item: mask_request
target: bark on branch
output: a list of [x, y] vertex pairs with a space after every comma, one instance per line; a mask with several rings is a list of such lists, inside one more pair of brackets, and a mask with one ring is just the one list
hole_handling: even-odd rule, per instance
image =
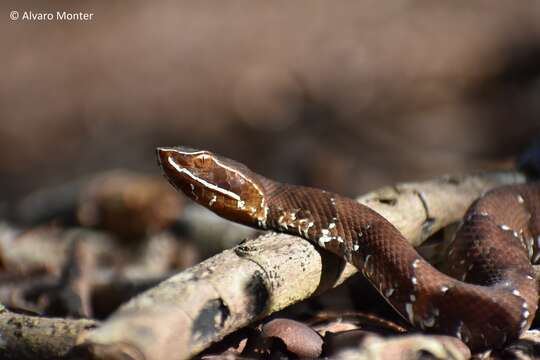
[[[294, 236], [270, 233], [219, 254], [170, 278], [128, 302], [99, 328], [84, 335], [81, 339], [81, 347], [98, 359], [113, 358], [156, 359], [180, 359], [189, 358], [230, 333], [278, 310], [339, 284], [356, 272], [356, 268], [345, 264], [339, 259]], [[500, 172], [466, 176], [440, 178], [424, 182], [403, 184], [378, 190], [357, 199], [381, 214], [400, 229], [413, 245], [417, 246], [431, 234], [460, 218], [473, 200], [487, 190], [501, 185], [525, 182], [524, 174], [515, 172]]]
[[57, 359], [66, 357], [73, 349], [79, 336], [83, 333], [97, 326], [98, 322], [84, 319], [78, 320], [55, 318], [48, 318], [16, 314], [2, 308], [0, 311], [0, 358], [8, 360], [13, 359], [21, 360], [28, 359]]

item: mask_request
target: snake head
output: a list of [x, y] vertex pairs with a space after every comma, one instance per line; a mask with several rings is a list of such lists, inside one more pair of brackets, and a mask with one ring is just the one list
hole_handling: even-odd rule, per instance
[[264, 226], [266, 221], [267, 209], [263, 186], [257, 180], [255, 175], [244, 165], [211, 152], [183, 147], [175, 147], [167, 148], [156, 148], [158, 162], [170, 183], [191, 199], [225, 218], [242, 224]]

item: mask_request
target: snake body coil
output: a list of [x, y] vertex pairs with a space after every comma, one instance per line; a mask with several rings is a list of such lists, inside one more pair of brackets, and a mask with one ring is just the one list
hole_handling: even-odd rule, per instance
[[536, 262], [540, 257], [540, 185], [532, 184], [504, 187], [489, 192], [478, 200], [469, 208], [449, 250], [450, 275], [443, 274], [422, 258], [395, 227], [379, 214], [351, 199], [317, 189], [279, 183], [256, 174], [243, 165], [210, 152], [180, 147], [158, 149], [158, 159], [169, 181], [189, 197], [227, 219], [258, 228], [298, 235], [344, 258], [358, 268], [396, 311], [416, 327], [431, 332], [456, 336], [468, 345], [473, 352], [500, 347], [519, 336], [530, 327], [537, 309], [538, 289], [531, 261]]

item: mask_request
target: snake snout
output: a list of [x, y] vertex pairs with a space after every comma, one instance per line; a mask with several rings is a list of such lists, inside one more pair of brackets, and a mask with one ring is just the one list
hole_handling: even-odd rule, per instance
[[167, 179], [175, 188], [184, 190], [191, 194], [195, 182], [200, 182], [201, 180], [198, 176], [199, 170], [199, 166], [197, 163], [197, 153], [187, 152], [184, 148], [176, 147], [158, 147], [156, 150], [157, 161]]
[[157, 162], [160, 167], [162, 167], [163, 160], [163, 152], [164, 152], [166, 148], [163, 148], [159, 147], [155, 149], [156, 153], [156, 156]]
[[156, 155], [158, 164], [162, 170], [168, 180], [174, 185], [174, 180], [175, 176], [179, 170], [172, 166], [176, 162], [170, 160], [174, 160], [175, 154], [176, 152], [174, 148], [162, 147], [157, 147], [156, 150]]
[[167, 162], [167, 159], [170, 155], [170, 148], [161, 147], [157, 147], [159, 148], [156, 148], [156, 156], [158, 165], [165, 171], [164, 166]]

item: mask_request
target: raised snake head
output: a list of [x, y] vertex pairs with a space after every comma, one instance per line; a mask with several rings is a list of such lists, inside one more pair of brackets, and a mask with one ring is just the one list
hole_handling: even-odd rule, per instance
[[264, 225], [266, 220], [267, 208], [265, 201], [263, 186], [255, 179], [255, 175], [244, 165], [211, 152], [183, 147], [161, 147], [156, 149], [158, 162], [164, 172], [166, 177], [171, 184], [193, 200], [225, 218], [248, 225]]

